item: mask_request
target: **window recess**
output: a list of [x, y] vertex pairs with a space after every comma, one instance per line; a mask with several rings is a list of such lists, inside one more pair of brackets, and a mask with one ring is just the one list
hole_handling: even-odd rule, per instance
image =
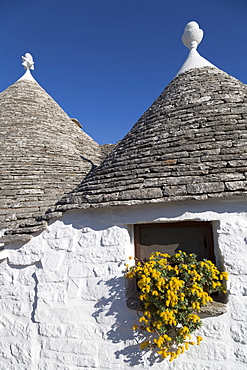
[[139, 259], [149, 258], [151, 253], [158, 251], [162, 253], [175, 254], [179, 249], [189, 254], [191, 253], [195, 253], [200, 261], [205, 258], [210, 260], [215, 263], [212, 226], [211, 222], [203, 221], [192, 221], [190, 222], [180, 222], [148, 224], [137, 224], [134, 226], [135, 244], [135, 256]]

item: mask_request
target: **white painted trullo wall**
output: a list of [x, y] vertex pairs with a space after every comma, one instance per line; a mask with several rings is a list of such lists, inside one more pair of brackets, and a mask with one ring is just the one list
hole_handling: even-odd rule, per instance
[[[10, 245], [4, 252], [6, 257], [1, 265], [1, 296], [0, 349], [2, 354], [1, 369], [21, 370], [34, 369], [45, 370], [106, 369], [144, 369], [237, 370], [246, 369], [247, 363], [247, 272], [246, 267], [247, 231], [247, 198], [233, 200], [174, 203], [169, 205], [153, 205], [113, 208], [107, 210], [75, 211], [68, 212], [63, 218], [52, 223], [47, 230], [20, 248]], [[134, 253], [132, 225], [138, 222], [167, 222], [175, 220], [201, 220], [213, 221], [215, 246], [218, 263], [229, 272], [227, 313], [220, 316], [203, 319], [202, 335], [205, 339], [200, 346], [195, 346], [172, 363], [158, 360], [154, 355], [140, 351], [137, 343], [139, 338], [134, 336], [131, 328], [137, 317], [136, 312], [126, 308], [125, 280], [123, 274], [128, 257]]]

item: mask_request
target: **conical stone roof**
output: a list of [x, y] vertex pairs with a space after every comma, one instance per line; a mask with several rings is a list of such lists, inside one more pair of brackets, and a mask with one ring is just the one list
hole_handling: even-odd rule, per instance
[[98, 168], [86, 177], [77, 189], [62, 199], [55, 209], [60, 210], [75, 208], [102, 207], [106, 206], [139, 204], [143, 203], [177, 201], [189, 199], [206, 199], [212, 197], [219, 197], [246, 194], [247, 186], [246, 175], [247, 171], [247, 86], [234, 78], [214, 67], [206, 66], [192, 69], [180, 74], [169, 84], [158, 98], [143, 115], [130, 131]]
[[0, 242], [6, 242], [18, 239], [25, 240], [30, 238], [29, 234], [38, 231], [45, 226], [43, 221], [37, 221], [38, 217], [44, 213], [46, 209], [57, 202], [62, 196], [76, 187], [91, 169], [93, 164], [99, 164], [101, 160], [100, 146], [82, 130], [43, 89], [34, 79], [23, 79], [19, 80], [0, 94], [0, 204], [0, 231], [1, 235]]

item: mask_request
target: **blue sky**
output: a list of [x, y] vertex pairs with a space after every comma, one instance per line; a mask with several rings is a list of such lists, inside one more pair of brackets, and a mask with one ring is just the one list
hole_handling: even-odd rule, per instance
[[123, 138], [137, 120], [159, 95], [177, 73], [187, 56], [188, 50], [180, 41], [186, 23], [192, 20], [196, 20], [204, 31], [204, 38], [198, 49], [199, 53], [215, 65], [247, 84], [247, 0], [88, 0], [0, 0], [0, 66], [1, 70], [0, 87], [1, 92], [17, 80], [24, 72], [21, 62], [21, 56], [28, 52], [33, 55], [35, 63], [34, 77], [45, 90], [54, 98], [70, 117], [78, 118], [84, 130], [100, 144], [113, 143]]

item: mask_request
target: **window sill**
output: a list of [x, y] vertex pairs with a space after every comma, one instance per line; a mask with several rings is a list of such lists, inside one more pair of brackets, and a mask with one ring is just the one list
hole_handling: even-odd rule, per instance
[[[214, 301], [209, 303], [208, 302], [207, 306], [201, 308], [200, 312], [198, 314], [199, 317], [203, 318], [213, 316], [218, 316], [223, 314], [227, 312], [227, 306], [226, 304], [221, 302]], [[130, 296], [126, 301], [126, 304], [129, 309], [137, 311], [141, 311], [144, 309], [143, 304], [139, 299], [140, 292], [136, 292]]]

